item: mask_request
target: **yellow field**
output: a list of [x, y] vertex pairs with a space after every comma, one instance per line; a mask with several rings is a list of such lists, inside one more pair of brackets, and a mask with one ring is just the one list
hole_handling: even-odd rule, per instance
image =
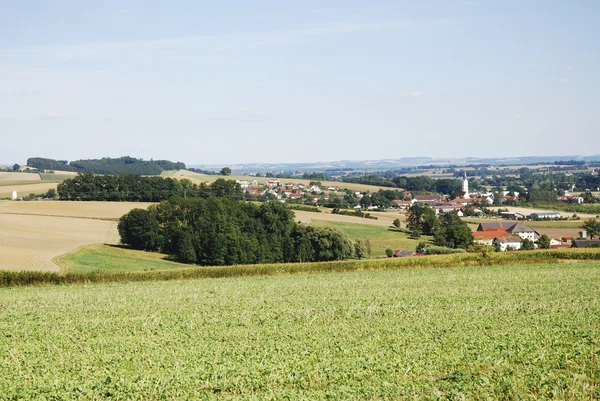
[[0, 186], [0, 198], [11, 198], [13, 189], [17, 189], [18, 197], [24, 197], [32, 193], [39, 195], [46, 193], [51, 188], [57, 189], [57, 182], [49, 182], [31, 181], [31, 184], [20, 182], [13, 185], [8, 184]]
[[41, 181], [39, 174], [35, 173], [30, 173], [10, 172], [0, 172], [0, 181]]
[[137, 202], [88, 202], [66, 201], [40, 201], [22, 202], [0, 201], [0, 214], [19, 214], [38, 215], [85, 218], [96, 219], [117, 219], [134, 208], [140, 208], [145, 209], [153, 203]]
[[106, 221], [110, 219], [115, 220], [134, 208], [147, 208], [151, 203], [107, 202], [61, 202], [57, 201], [21, 202], [0, 201], [0, 269], [60, 271], [52, 259], [85, 245], [102, 243], [107, 244], [118, 244], [119, 240], [116, 221]]

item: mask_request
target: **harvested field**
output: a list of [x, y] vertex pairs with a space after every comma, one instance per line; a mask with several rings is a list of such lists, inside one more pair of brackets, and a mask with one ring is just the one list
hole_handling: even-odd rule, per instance
[[143, 202], [95, 202], [61, 201], [42, 201], [20, 202], [2, 201], [0, 204], [0, 214], [20, 214], [43, 215], [100, 219], [118, 219], [123, 215], [135, 208], [140, 208], [145, 209], [153, 203]]
[[0, 181], [40, 181], [41, 179], [38, 173], [33, 173], [11, 172], [0, 172]]
[[49, 182], [31, 181], [31, 184], [23, 183], [22, 180], [19, 184], [13, 185], [8, 184], [0, 186], [0, 198], [10, 198], [12, 194], [12, 190], [16, 189], [19, 197], [24, 197], [32, 193], [38, 195], [46, 193], [50, 188], [57, 189], [57, 182]]
[[76, 249], [83, 245], [99, 243], [115, 244], [119, 242], [117, 222], [87, 219], [28, 215], [20, 215], [0, 214], [0, 269], [58, 271], [59, 267], [52, 262], [53, 258]]
[[326, 213], [317, 213], [295, 210], [294, 211], [296, 216], [295, 221], [299, 221], [306, 224], [309, 224], [314, 221], [324, 221], [341, 222], [388, 227], [392, 225], [393, 220], [399, 216], [399, 215], [390, 214], [390, 217], [377, 218], [377, 220], [358, 217]]

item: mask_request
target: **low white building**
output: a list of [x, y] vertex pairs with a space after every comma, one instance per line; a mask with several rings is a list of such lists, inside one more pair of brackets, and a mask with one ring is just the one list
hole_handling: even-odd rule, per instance
[[13, 202], [15, 200], [17, 200], [18, 196], [17, 191], [16, 189], [13, 189], [12, 194], [12, 198]]
[[506, 251], [508, 247], [510, 247], [514, 250], [519, 250], [521, 247], [521, 237], [517, 236], [510, 236], [508, 237], [499, 237], [494, 239], [493, 242], [494, 245], [499, 245], [501, 251]]

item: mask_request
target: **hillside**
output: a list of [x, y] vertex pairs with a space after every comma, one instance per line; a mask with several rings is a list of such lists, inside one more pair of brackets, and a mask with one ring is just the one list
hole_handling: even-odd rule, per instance
[[98, 174], [130, 174], [153, 175], [159, 175], [164, 171], [186, 169], [185, 163], [179, 162], [174, 162], [166, 160], [145, 160], [126, 156], [118, 158], [113, 158], [91, 159], [71, 161], [70, 163], [65, 160], [56, 160], [37, 157], [27, 159], [27, 166], [42, 170], [56, 170], [76, 172], [89, 171]]

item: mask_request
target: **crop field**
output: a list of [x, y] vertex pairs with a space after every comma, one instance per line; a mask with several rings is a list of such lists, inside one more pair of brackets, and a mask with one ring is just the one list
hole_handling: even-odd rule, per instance
[[300, 221], [308, 224], [318, 220], [322, 221], [343, 222], [365, 225], [370, 225], [382, 227], [387, 227], [392, 226], [394, 219], [398, 218], [402, 221], [404, 216], [397, 213], [370, 213], [373, 215], [378, 217], [376, 220], [353, 216], [334, 214], [330, 213], [330, 209], [321, 208], [322, 213], [318, 213], [296, 210], [294, 210], [296, 221]]
[[0, 172], [0, 182], [5, 181], [40, 181], [40, 177], [39, 174], [35, 173], [8, 172]]
[[96, 243], [118, 243], [119, 239], [115, 222], [99, 220], [27, 215], [18, 215], [0, 214], [0, 269], [59, 271], [58, 266], [52, 262], [53, 258], [75, 249], [79, 246]]
[[147, 203], [109, 202], [63, 202], [53, 201], [31, 202], [19, 202], [1, 201], [0, 206], [0, 269], [58, 271], [59, 267], [53, 262], [54, 258], [88, 244], [118, 244], [120, 239], [116, 227], [116, 220], [122, 215], [135, 207], [148, 207]]
[[394, 250], [414, 250], [420, 241], [427, 241], [430, 237], [423, 237], [418, 240], [409, 238], [408, 235], [394, 228], [374, 225], [360, 224], [344, 222], [340, 222], [317, 220], [313, 220], [313, 225], [324, 227], [328, 226], [336, 228], [345, 233], [351, 240], [362, 239], [369, 239], [373, 248], [372, 257], [380, 257], [385, 256], [385, 249], [390, 248]]
[[0, 399], [273, 399], [557, 399], [590, 400], [599, 398], [600, 360], [600, 271], [597, 261], [570, 264], [514, 265], [491, 267], [377, 271], [180, 281], [0, 289]]
[[57, 189], [57, 182], [49, 182], [31, 181], [31, 184], [22, 182], [15, 184], [12, 183], [10, 184], [0, 186], [0, 199], [5, 198], [11, 198], [13, 189], [16, 189], [19, 197], [24, 197], [32, 193], [39, 195], [46, 193], [51, 188]]

